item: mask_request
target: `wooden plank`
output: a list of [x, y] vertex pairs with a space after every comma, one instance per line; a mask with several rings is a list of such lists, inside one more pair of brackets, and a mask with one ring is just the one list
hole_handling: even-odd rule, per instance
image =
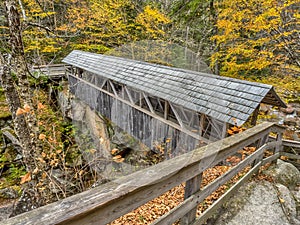
[[[110, 80], [108, 80], [108, 82], [110, 85], [113, 91], [114, 95], [114, 96], [119, 97], [117, 92], [112, 81]], [[89, 82], [86, 83], [91, 84]]]
[[199, 190], [175, 208], [170, 211], [169, 213], [164, 215], [150, 225], [159, 225], [172, 224], [177, 220], [182, 217], [188, 212], [195, 207], [213, 192], [221, 186], [227, 182], [237, 174], [244, 168], [262, 155], [265, 150], [268, 149], [268, 145], [264, 145], [259, 149], [242, 161], [233, 167], [228, 171], [203, 188], [203, 190]]
[[184, 126], [183, 122], [178, 113], [174, 106], [170, 103], [169, 104], [177, 120], [180, 125], [180, 127], [184, 128]]
[[[195, 193], [199, 191], [200, 189], [201, 182], [203, 173], [200, 174], [187, 181], [186, 182], [184, 197], [184, 199], [186, 199], [193, 195]], [[195, 220], [196, 216], [197, 209], [197, 205], [195, 205], [195, 207], [189, 210], [189, 211], [186, 215], [181, 218], [180, 223], [182, 225], [188, 225], [193, 221]]]
[[[300, 142], [298, 141], [289, 140], [285, 139], [282, 139], [282, 145], [287, 147], [300, 148]], [[269, 140], [275, 140], [277, 139], [271, 136], [269, 136]]]
[[151, 103], [147, 95], [143, 92], [143, 96], [149, 108], [151, 113], [155, 114], [155, 112]]
[[279, 153], [276, 153], [273, 155], [263, 159], [262, 161], [262, 165], [264, 165], [270, 162], [274, 162], [273, 161], [278, 159], [280, 155]]
[[134, 102], [130, 92], [129, 91], [125, 85], [124, 88], [131, 103], [134, 104]]
[[256, 125], [258, 115], [260, 106], [260, 104], [259, 104], [252, 114], [251, 121], [251, 125], [254, 126]]
[[13, 218], [6, 220], [6, 224], [70, 224], [75, 225], [88, 224], [106, 224], [142, 205], [152, 199], [164, 193], [174, 187], [198, 175], [208, 168], [214, 166], [228, 156], [231, 155], [241, 148], [254, 142], [267, 133], [276, 126], [273, 123], [265, 122], [241, 133], [210, 144], [169, 160], [113, 181], [109, 183], [45, 206], [17, 216]]
[[208, 209], [203, 212], [200, 216], [192, 225], [200, 225], [204, 224], [206, 220], [210, 218], [216, 211], [218, 209], [237, 191], [240, 187], [250, 179], [252, 175], [258, 171], [261, 165], [261, 163], [259, 163], [254, 167], [241, 179], [233, 186], [222, 196], [211, 205]]
[[199, 118], [200, 116], [199, 121], [199, 130], [200, 136], [203, 136], [204, 127], [205, 115], [201, 113], [200, 115], [199, 113]]
[[169, 120], [167, 120], [163, 118], [158, 115], [154, 114], [138, 105], [132, 103], [118, 96], [115, 96], [114, 94], [107, 91], [101, 88], [97, 87], [97, 86], [86, 81], [80, 78], [73, 75], [69, 75], [69, 76], [86, 84], [112, 97], [144, 113], [166, 124], [196, 139], [204, 142], [205, 143], [210, 143], [211, 141], [197, 134], [179, 126], [179, 125]]
[[300, 155], [298, 155], [290, 153], [284, 152], [280, 152], [280, 156], [285, 156], [289, 158], [289, 159], [293, 159], [300, 160]]
[[283, 134], [284, 133], [281, 132], [277, 133], [277, 135], [276, 140], [281, 142], [280, 143], [280, 144], [276, 146], [275, 151], [275, 153], [282, 151], [283, 148], [282, 143], [282, 138]]
[[300, 142], [298, 141], [287, 140], [283, 139], [282, 141], [283, 145], [284, 146], [296, 148], [298, 148], [298, 152], [300, 152]]

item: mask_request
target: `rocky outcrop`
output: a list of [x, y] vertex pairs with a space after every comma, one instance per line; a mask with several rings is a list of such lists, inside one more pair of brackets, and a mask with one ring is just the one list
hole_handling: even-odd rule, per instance
[[300, 186], [300, 173], [298, 169], [293, 165], [289, 163], [285, 162], [281, 160], [278, 160], [277, 163], [276, 167], [272, 167], [266, 172], [267, 174], [272, 176], [275, 182], [283, 185], [287, 187], [292, 190], [299, 186]]
[[83, 154], [83, 159], [88, 162], [89, 166], [101, 176], [96, 183], [99, 184], [133, 172], [144, 167], [150, 165], [145, 158], [149, 151], [149, 148], [131, 136], [124, 132], [123, 132], [110, 121], [93, 110], [87, 105], [77, 99], [75, 99], [66, 92], [59, 92], [59, 104], [63, 113], [66, 118], [71, 120], [77, 131], [75, 136], [76, 142], [79, 146]]
[[253, 181], [242, 187], [235, 196], [228, 201], [224, 206], [221, 213], [212, 220], [211, 219], [210, 224], [223, 225], [271, 225], [300, 225], [300, 172], [291, 164], [278, 160], [277, 165], [268, 170], [266, 174], [273, 175], [274, 183], [266, 181]]
[[293, 140], [300, 141], [300, 104], [298, 103], [291, 103], [287, 105], [287, 108], [281, 108], [279, 109], [273, 108], [269, 105], [261, 104], [260, 109], [260, 114], [262, 115], [260, 119], [260, 122], [265, 121], [275, 122], [286, 127], [285, 138]]

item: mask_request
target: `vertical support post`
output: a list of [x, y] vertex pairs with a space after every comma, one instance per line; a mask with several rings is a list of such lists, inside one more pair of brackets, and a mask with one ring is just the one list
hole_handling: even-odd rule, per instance
[[165, 100], [164, 109], [164, 119], [167, 120], [168, 118], [169, 110], [169, 106], [168, 101]]
[[[282, 143], [283, 133], [284, 132], [279, 131], [278, 133], [277, 131], [276, 141], [278, 142], [275, 148], [274, 153], [274, 154], [279, 153], [284, 150], [282, 149], [284, 148]], [[279, 158], [277, 158], [272, 162], [277, 163], [277, 159]]]
[[[262, 146], [267, 143], [269, 135], [270, 134], [267, 134], [265, 135], [258, 140], [256, 144], [256, 149], [258, 149]], [[252, 164], [252, 168], [253, 167], [262, 160], [264, 155], [263, 154], [256, 159], [254, 161]]]
[[139, 106], [142, 107], [142, 98], [143, 100], [142, 94], [143, 93], [139, 92], [140, 97], [139, 98]]
[[[184, 199], [186, 199], [195, 193], [200, 189], [201, 182], [203, 173], [202, 173], [187, 181], [186, 182], [185, 192], [184, 195]], [[191, 211], [181, 218], [180, 223], [180, 225], [188, 225], [192, 223], [196, 218], [197, 205], [196, 207], [191, 210]]]
[[274, 154], [279, 153], [281, 150], [282, 152], [283, 147], [282, 142], [283, 133], [282, 132], [278, 132], [277, 134], [276, 141], [277, 141], [280, 143], [276, 145]]
[[260, 105], [258, 105], [256, 109], [254, 111], [251, 118], [251, 125], [254, 126], [256, 125], [258, 115], [260, 107]]
[[225, 122], [223, 124], [222, 136], [222, 140], [224, 138], [226, 138], [228, 129], [229, 129], [229, 124]]
[[199, 127], [200, 138], [202, 135], [203, 137], [204, 126], [204, 122], [205, 118], [204, 114], [201, 113], [199, 116], [200, 116], [200, 119], [199, 124], [200, 122]]

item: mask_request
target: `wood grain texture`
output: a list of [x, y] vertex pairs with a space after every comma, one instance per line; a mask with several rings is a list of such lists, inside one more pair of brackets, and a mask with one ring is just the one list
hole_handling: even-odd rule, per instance
[[[265, 122], [241, 133], [210, 144], [182, 155], [118, 179], [114, 181], [84, 192], [20, 215], [5, 221], [5, 224], [25, 224], [70, 224], [74, 225], [78, 224], [106, 224], [142, 205], [154, 198], [164, 193], [174, 187], [201, 174], [206, 169], [212, 167], [227, 157], [243, 147], [255, 142], [268, 133], [275, 130], [282, 132], [283, 128], [268, 122]], [[199, 193], [195, 200], [189, 198], [185, 200], [193, 202], [188, 206], [193, 208], [195, 205], [194, 201], [198, 203], [204, 196], [211, 193], [209, 188], [205, 194]], [[222, 181], [217, 181], [213, 184], [215, 188], [231, 176], [225, 175]], [[248, 163], [262, 152], [257, 151], [246, 163]], [[190, 197], [195, 198], [195, 193]], [[230, 173], [233, 175], [236, 171]]]
[[234, 117], [238, 125], [244, 124], [261, 102], [283, 107], [286, 105], [277, 95], [272, 86], [260, 83], [252, 82], [192, 71], [134, 60], [74, 50], [62, 61], [68, 64], [117, 82], [131, 88], [137, 89], [150, 95], [162, 98], [172, 103], [177, 104], [191, 110], [216, 118], [220, 120], [235, 125]]

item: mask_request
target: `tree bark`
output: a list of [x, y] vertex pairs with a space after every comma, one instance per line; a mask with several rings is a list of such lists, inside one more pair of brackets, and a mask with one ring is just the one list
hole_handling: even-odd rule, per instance
[[[24, 53], [22, 37], [22, 28], [19, 13], [16, 6], [15, 0], [6, 0], [5, 2], [7, 23], [9, 27], [9, 44], [11, 56], [7, 53], [6, 57], [2, 54], [0, 68], [1, 83], [5, 91], [6, 96], [14, 122], [14, 128], [17, 136], [18, 136], [23, 152], [23, 158], [27, 171], [31, 171], [35, 168], [34, 155], [39, 154], [37, 133], [38, 129], [32, 102], [32, 98], [29, 81], [28, 79], [29, 75]], [[15, 114], [19, 108], [24, 108], [25, 104], [30, 110], [30, 111], [20, 115]], [[12, 77], [12, 72], [16, 74], [17, 80], [17, 86]]]

